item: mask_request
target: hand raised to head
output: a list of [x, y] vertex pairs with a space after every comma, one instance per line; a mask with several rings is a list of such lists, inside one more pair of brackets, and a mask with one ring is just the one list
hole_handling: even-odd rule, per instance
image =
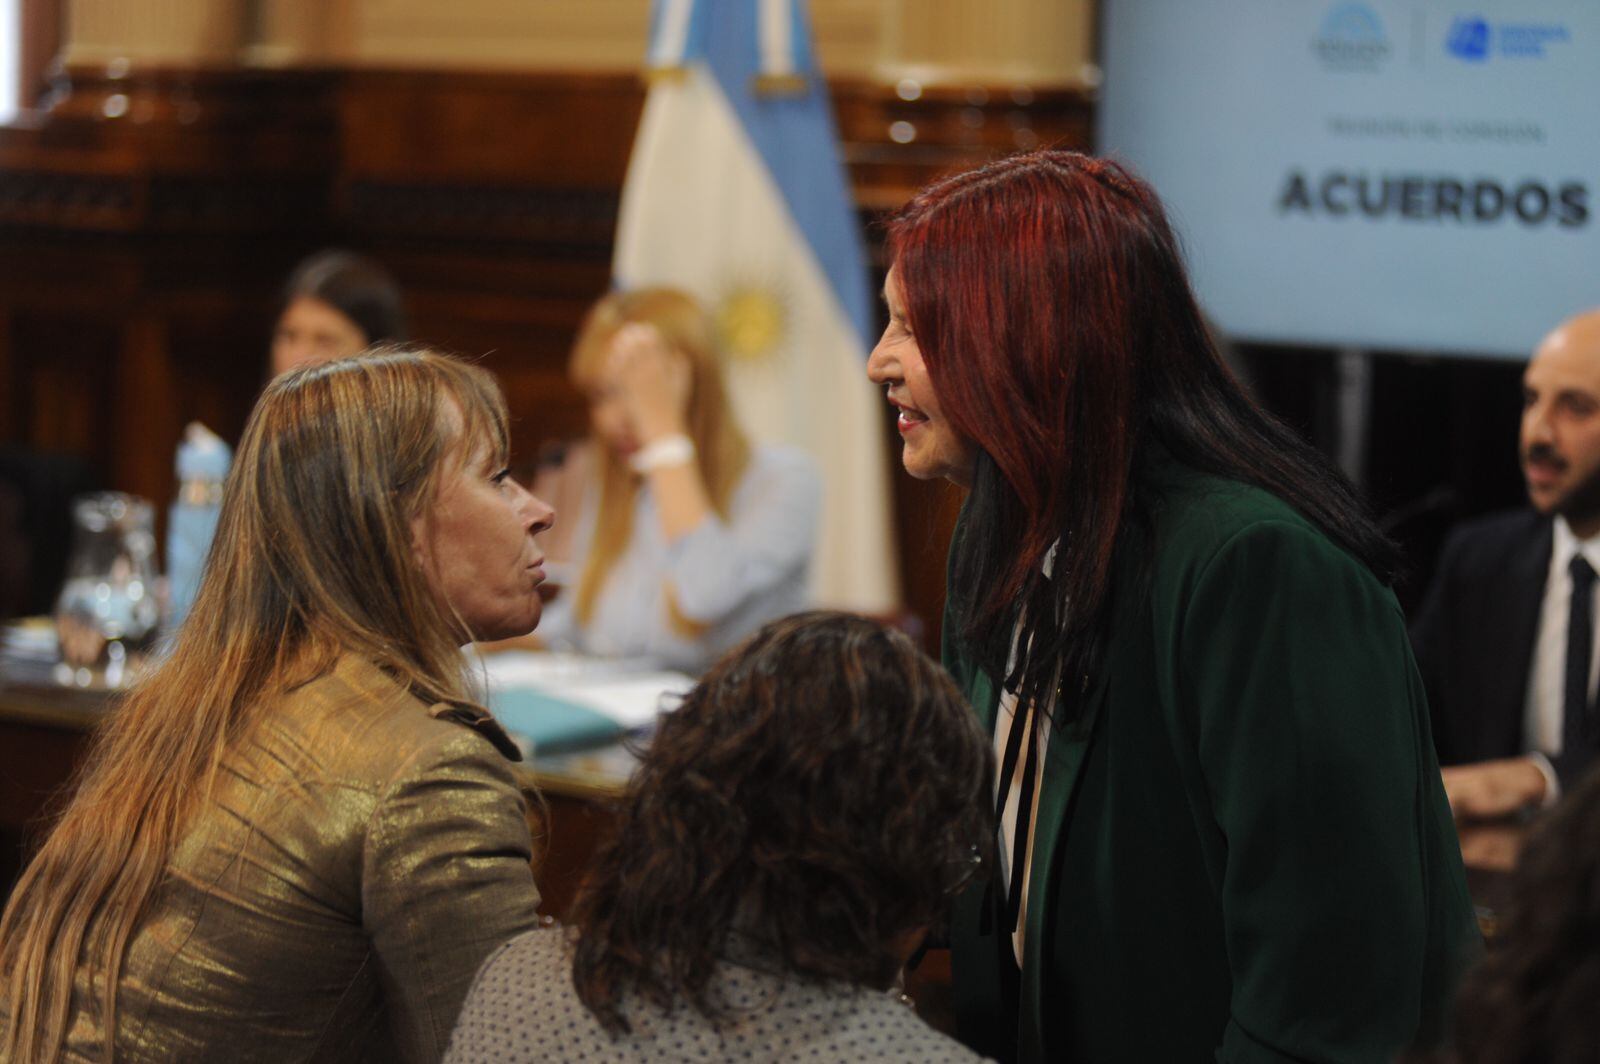
[[632, 422], [641, 444], [647, 444], [661, 438], [686, 432], [691, 375], [688, 359], [670, 347], [654, 326], [642, 323], [630, 323], [619, 330], [612, 341], [607, 373]]

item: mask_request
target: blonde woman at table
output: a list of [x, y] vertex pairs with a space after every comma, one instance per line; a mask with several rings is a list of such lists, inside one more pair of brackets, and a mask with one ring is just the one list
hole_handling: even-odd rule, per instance
[[553, 602], [541, 636], [548, 645], [599, 655], [648, 659], [659, 665], [695, 672], [767, 621], [803, 608], [815, 538], [821, 484], [811, 460], [793, 449], [753, 445], [741, 431], [727, 400], [712, 323], [693, 299], [675, 290], [657, 288], [609, 294], [589, 312], [575, 344], [569, 373], [591, 402], [592, 439], [563, 469], [564, 489], [581, 500], [567, 548], [551, 543], [551, 556], [567, 563], [575, 583]]
[[506, 475], [507, 425], [502, 395], [486, 371], [429, 352], [396, 350], [300, 369], [269, 384], [251, 418], [225, 488], [219, 528], [194, 608], [169, 657], [102, 725], [75, 793], [0, 916], [0, 1060], [32, 1063], [58, 1060], [429, 1061], [439, 1058], [474, 970], [496, 946], [537, 923], [524, 800], [510, 770], [517, 749], [470, 696], [462, 643], [528, 632], [540, 618], [541, 558], [533, 539], [553, 514]]
[[547, 928], [520, 937], [492, 955], [470, 992], [446, 1059], [451, 1062], [576, 1061], [978, 1061], [978, 1056], [923, 1023], [895, 987], [898, 973], [956, 892], [979, 872], [994, 827], [986, 806], [994, 775], [989, 743], [950, 679], [903, 635], [861, 616], [812, 612], [773, 622], [716, 664], [673, 712], [665, 714], [636, 774], [612, 840], [602, 849], [575, 908], [573, 929]]

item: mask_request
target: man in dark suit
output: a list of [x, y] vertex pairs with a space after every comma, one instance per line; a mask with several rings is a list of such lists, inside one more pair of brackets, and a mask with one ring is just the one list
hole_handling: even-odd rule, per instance
[[1425, 681], [1446, 788], [1457, 818], [1488, 818], [1551, 803], [1593, 763], [1600, 748], [1596, 701], [1595, 578], [1600, 569], [1600, 311], [1599, 307], [1564, 322], [1541, 343], [1525, 371], [1520, 453], [1531, 508], [1493, 515], [1464, 525], [1447, 540], [1436, 576], [1412, 629], [1415, 652]]

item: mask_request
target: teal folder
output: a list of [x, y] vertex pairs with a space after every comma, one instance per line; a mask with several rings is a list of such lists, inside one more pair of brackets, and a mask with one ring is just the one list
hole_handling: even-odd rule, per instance
[[489, 707], [494, 716], [509, 733], [530, 745], [534, 754], [542, 755], [604, 744], [621, 735], [624, 730], [616, 721], [588, 707], [558, 698], [532, 688], [515, 688], [493, 692]]

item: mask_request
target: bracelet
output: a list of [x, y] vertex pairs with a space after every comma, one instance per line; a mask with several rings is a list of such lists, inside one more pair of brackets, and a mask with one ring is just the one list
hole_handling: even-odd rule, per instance
[[635, 473], [646, 474], [664, 467], [688, 464], [694, 461], [697, 452], [693, 442], [687, 435], [675, 434], [658, 439], [642, 448], [629, 458], [629, 466]]

